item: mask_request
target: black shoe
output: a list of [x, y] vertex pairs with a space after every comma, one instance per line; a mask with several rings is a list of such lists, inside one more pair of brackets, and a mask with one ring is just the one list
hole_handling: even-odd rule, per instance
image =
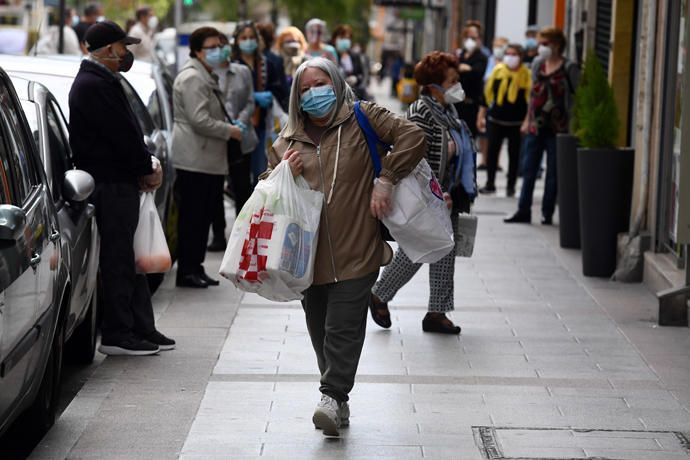
[[388, 306], [386, 302], [381, 301], [378, 297], [371, 293], [370, 298], [370, 303], [369, 305], [372, 317], [376, 324], [383, 328], [390, 328], [392, 324], [390, 316], [390, 311], [388, 310]]
[[479, 193], [484, 194], [492, 194], [496, 192], [496, 190], [495, 186], [491, 186], [487, 185], [479, 189]]
[[479, 164], [481, 165], [478, 165], [476, 169], [480, 171], [486, 170], [487, 168], [488, 167], [484, 164]]
[[99, 347], [99, 352], [108, 355], [117, 356], [115, 355], [136, 356], [141, 356], [150, 355], [158, 353], [160, 349], [158, 345], [145, 340], [131, 337], [115, 341], [102, 341]]
[[531, 216], [529, 213], [525, 213], [520, 211], [518, 211], [511, 216], [503, 219], [505, 223], [531, 223]]
[[145, 337], [143, 339], [153, 344], [157, 345], [161, 351], [171, 350], [175, 348], [176, 342], [173, 340], [165, 336], [155, 329], [153, 332], [149, 334]]
[[224, 252], [227, 246], [227, 242], [226, 242], [225, 238], [218, 238], [214, 237], [210, 245], [208, 245], [207, 250], [207, 251], [212, 252]]
[[426, 332], [434, 332], [448, 334], [460, 334], [461, 330], [461, 327], [454, 325], [454, 323], [442, 313], [437, 314], [431, 313], [427, 313], [424, 318], [422, 323], [423, 331]]
[[542, 216], [541, 223], [543, 225], [553, 225], [552, 216], [547, 216], [549, 217], [544, 216], [543, 218]]
[[219, 281], [209, 277], [205, 272], [199, 276], [204, 281], [210, 286], [217, 286], [221, 283]]
[[515, 195], [515, 188], [513, 187], [508, 187], [506, 193], [507, 197], [514, 197]]
[[203, 288], [207, 288], [209, 284], [199, 275], [195, 274], [188, 274], [190, 275], [177, 276], [176, 285], [178, 287]]

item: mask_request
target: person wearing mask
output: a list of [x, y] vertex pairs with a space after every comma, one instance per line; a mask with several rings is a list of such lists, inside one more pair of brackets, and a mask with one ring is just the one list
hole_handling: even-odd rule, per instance
[[524, 51], [525, 49], [524, 64], [530, 65], [537, 56], [538, 52], [538, 43], [537, 38], [539, 30], [538, 26], [535, 25], [531, 25], [527, 27], [525, 34]]
[[[467, 125], [475, 138], [479, 135], [477, 127], [477, 116], [484, 87], [484, 74], [486, 70], [488, 60], [486, 55], [481, 50], [481, 24], [477, 21], [468, 21], [462, 33], [462, 49], [458, 51], [460, 82], [465, 92], [465, 100], [455, 105], [456, 110], [461, 118]], [[485, 166], [485, 160], [482, 156], [479, 167], [482, 170]]]
[[133, 243], [139, 217], [140, 192], [150, 192], [156, 190], [162, 182], [162, 168], [146, 147], [143, 134], [128, 102], [120, 81], [120, 72], [127, 72], [133, 64], [133, 56], [126, 46], [138, 43], [138, 39], [128, 36], [115, 22], [105, 21], [92, 26], [85, 35], [89, 56], [82, 63], [69, 93], [69, 139], [76, 167], [90, 173], [95, 180], [96, 188], [91, 198], [95, 206], [97, 224], [100, 235], [100, 265], [102, 285], [102, 335], [99, 352], [109, 355], [148, 355], [175, 348], [175, 342], [156, 330], [150, 292], [146, 276], [136, 273]]
[[83, 54], [88, 54], [88, 49], [84, 43], [86, 31], [95, 23], [104, 20], [102, 5], [96, 3], [92, 3], [87, 5], [84, 9], [83, 15], [76, 25], [73, 26], [74, 30], [77, 35]]
[[243, 64], [251, 70], [254, 90], [255, 108], [252, 121], [258, 140], [257, 146], [251, 155], [252, 184], [256, 185], [259, 175], [266, 170], [267, 163], [266, 145], [267, 131], [269, 129], [270, 109], [273, 103], [273, 91], [279, 91], [278, 86], [283, 85], [278, 70], [273, 67], [264, 56], [259, 45], [260, 36], [253, 21], [243, 21], [238, 24], [233, 34], [234, 40], [232, 54], [233, 61]]
[[336, 65], [328, 59], [316, 57], [307, 61], [298, 68], [290, 94], [289, 121], [271, 150], [271, 164], [274, 168], [281, 160], [287, 160], [294, 175], [302, 175], [311, 188], [325, 193], [316, 251], [313, 283], [304, 293], [302, 304], [321, 376], [321, 397], [312, 418], [315, 427], [323, 430], [324, 435], [338, 435], [340, 427], [349, 424], [349, 394], [354, 384], [356, 371], [364, 342], [369, 292], [377, 277], [380, 266], [390, 261], [393, 251], [381, 237], [379, 219], [390, 212], [393, 185], [410, 173], [423, 157], [426, 150], [424, 134], [416, 125], [372, 103], [362, 103], [361, 108], [381, 140], [393, 146], [392, 150], [381, 157], [382, 171], [376, 181], [365, 137], [354, 115], [354, 95]]
[[339, 25], [333, 31], [331, 43], [335, 47], [338, 54], [338, 62], [346, 81], [350, 86], [358, 99], [363, 100], [369, 99], [365, 82], [365, 75], [363, 66], [363, 62], [360, 55], [352, 50], [352, 28], [348, 25]]
[[306, 54], [307, 48], [307, 43], [305, 37], [299, 29], [293, 26], [289, 26], [282, 30], [277, 39], [277, 48], [283, 60], [284, 69], [286, 74], [286, 81], [290, 87], [297, 69], [307, 58]]
[[308, 43], [307, 55], [310, 57], [323, 57], [328, 59], [337, 64], [338, 62], [338, 56], [334, 47], [328, 44], [323, 41], [326, 36], [326, 22], [317, 18], [313, 18], [306, 23], [305, 30], [306, 36]]
[[[220, 40], [223, 50], [223, 62], [219, 68], [213, 72], [219, 76], [218, 81], [225, 107], [225, 112], [232, 122], [242, 130], [242, 141], [231, 140], [228, 146], [228, 160], [230, 185], [235, 204], [235, 211], [237, 215], [251, 194], [251, 153], [255, 150], [258, 140], [251, 120], [255, 109], [252, 78], [252, 74], [248, 67], [230, 61], [231, 49], [227, 37], [221, 33]], [[212, 224], [213, 238], [207, 250], [211, 252], [220, 252], [225, 250], [227, 245], [225, 235], [226, 223], [224, 202], [221, 194]]]
[[[414, 76], [422, 89], [420, 98], [411, 104], [407, 111], [407, 119], [415, 123], [424, 131], [427, 142], [426, 158], [444, 190], [448, 191], [452, 174], [450, 166], [452, 159], [461, 167], [462, 187], [462, 202], [453, 203], [449, 193], [444, 192], [444, 198], [449, 207], [454, 231], [457, 239], [458, 225], [458, 212], [469, 212], [471, 201], [476, 196], [474, 156], [463, 150], [462, 145], [471, 145], [470, 130], [459, 118], [453, 104], [462, 99], [463, 89], [459, 81], [457, 57], [449, 53], [435, 51], [426, 55], [415, 67]], [[438, 261], [429, 265], [429, 275], [430, 293], [428, 311], [422, 321], [422, 327], [425, 332], [435, 332], [449, 334], [459, 334], [461, 330], [445, 314], [454, 310], [454, 284], [455, 248]], [[414, 275], [421, 267], [422, 263], [413, 263], [402, 249], [398, 248], [391, 264], [386, 266], [371, 292], [370, 310], [374, 321], [381, 327], [390, 328], [391, 322], [388, 304], [395, 295]]]
[[556, 134], [568, 132], [570, 116], [574, 101], [574, 93], [579, 80], [579, 69], [577, 65], [563, 56], [567, 40], [559, 28], [549, 27], [539, 31], [539, 56], [532, 64], [532, 83], [527, 114], [521, 126], [521, 132], [526, 134], [523, 167], [522, 183], [517, 212], [503, 220], [507, 223], [531, 223], [531, 211], [534, 187], [541, 164], [543, 152], [546, 151], [546, 170], [545, 187], [542, 202], [542, 225], [551, 225], [557, 196], [556, 155]]
[[201, 27], [192, 32], [189, 38], [190, 58], [176, 76], [173, 86], [173, 107], [174, 119], [172, 139], [172, 152], [173, 164], [176, 169], [176, 180], [175, 185], [178, 196], [178, 267], [176, 285], [180, 287], [202, 288], [218, 285], [218, 281], [209, 277], [203, 268], [210, 225], [222, 199], [224, 180], [228, 172], [228, 140], [232, 138], [240, 142], [242, 138], [241, 128], [230, 123], [224, 113], [224, 103], [217, 76], [213, 71], [220, 69], [225, 59], [219, 31], [211, 27]]
[[522, 47], [517, 44], [511, 44], [506, 47], [503, 63], [499, 63], [491, 74], [485, 86], [484, 97], [479, 111], [477, 123], [479, 131], [486, 131], [488, 140], [487, 181], [484, 187], [480, 189], [480, 193], [492, 193], [496, 192], [495, 177], [498, 169], [499, 157], [504, 138], [508, 141], [509, 166], [508, 171], [507, 196], [513, 197], [515, 192], [521, 144], [521, 136], [520, 127], [527, 113], [531, 83], [531, 72], [522, 62]]
[[154, 55], [154, 41], [153, 37], [158, 27], [158, 19], [155, 15], [153, 9], [149, 6], [143, 6], [136, 10], [136, 22], [129, 31], [130, 35], [140, 39], [140, 43], [132, 47], [132, 51], [136, 59], [149, 62], [153, 61]]
[[[35, 54], [39, 55], [44, 54], [55, 54], [59, 53], [59, 40], [60, 28], [58, 27], [59, 19], [55, 12], [50, 14], [49, 19], [49, 26], [39, 39], [36, 45]], [[62, 54], [77, 55], [81, 55], [82, 51], [77, 34], [70, 25], [73, 21], [73, 17], [70, 10], [66, 10], [64, 16], [64, 23], [62, 27], [63, 35], [63, 47]]]
[[288, 111], [288, 96], [289, 90], [282, 58], [272, 51], [275, 40], [275, 28], [273, 24], [269, 22], [264, 22], [255, 24], [257, 29], [263, 42], [263, 56], [266, 60], [268, 65], [272, 70], [268, 73], [275, 78], [275, 81], [269, 81], [267, 87], [281, 107], [284, 111]]
[[488, 59], [486, 70], [483, 77], [485, 82], [487, 81], [493, 70], [498, 63], [502, 62], [503, 57], [505, 53], [506, 48], [509, 43], [508, 39], [504, 37], [496, 37], [493, 41], [493, 45], [491, 54]]

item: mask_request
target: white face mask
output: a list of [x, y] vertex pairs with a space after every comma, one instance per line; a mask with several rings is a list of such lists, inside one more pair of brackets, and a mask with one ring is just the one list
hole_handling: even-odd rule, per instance
[[545, 45], [539, 45], [538, 49], [538, 53], [539, 57], [546, 59], [550, 58], [552, 55], [552, 51], [550, 47]]
[[513, 70], [517, 69], [520, 63], [520, 58], [519, 56], [511, 55], [507, 55], [503, 57], [503, 62], [506, 66], [512, 70]]
[[493, 48], [493, 55], [495, 59], [500, 61], [504, 58], [505, 52], [505, 47], [499, 46]]
[[447, 104], [452, 104], [462, 102], [465, 98], [465, 93], [460, 81], [449, 88], [445, 89], [439, 85], [432, 85], [444, 93], [444, 99]]
[[152, 16], [148, 19], [147, 23], [147, 27], [151, 30], [156, 30], [158, 26], [159, 22], [158, 18], [156, 16]]
[[106, 19], [105, 16], [98, 16], [96, 20], [98, 22], [102, 22]]
[[463, 46], [466, 51], [471, 53], [471, 52], [475, 50], [477, 46], [477, 41], [472, 38], [466, 38], [463, 43]]

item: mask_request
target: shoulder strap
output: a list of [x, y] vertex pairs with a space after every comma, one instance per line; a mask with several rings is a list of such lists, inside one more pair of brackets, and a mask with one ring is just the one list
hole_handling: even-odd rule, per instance
[[365, 137], [374, 168], [374, 173], [377, 178], [379, 176], [382, 168], [377, 146], [380, 145], [389, 150], [391, 146], [385, 143], [378, 138], [378, 136], [372, 127], [366, 115], [360, 105], [360, 101], [356, 101], [354, 104], [354, 113], [359, 126]]

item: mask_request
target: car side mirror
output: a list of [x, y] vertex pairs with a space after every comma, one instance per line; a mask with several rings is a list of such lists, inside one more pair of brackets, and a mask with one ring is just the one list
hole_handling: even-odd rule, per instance
[[92, 176], [88, 173], [81, 170], [76, 169], [65, 172], [63, 184], [63, 194], [66, 199], [71, 202], [82, 202], [89, 198], [95, 189], [95, 182]]
[[11, 205], [4, 204], [0, 206], [0, 240], [5, 241], [17, 241], [22, 237], [24, 228], [26, 223], [26, 215], [21, 208]]

